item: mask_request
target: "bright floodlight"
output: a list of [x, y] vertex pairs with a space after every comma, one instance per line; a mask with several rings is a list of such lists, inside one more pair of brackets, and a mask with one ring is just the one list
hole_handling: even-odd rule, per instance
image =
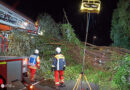
[[101, 4], [100, 0], [82, 0], [80, 11], [83, 12], [91, 13], [95, 13], [99, 14], [100, 10]]
[[26, 22], [24, 22], [24, 26], [27, 26], [29, 24]]

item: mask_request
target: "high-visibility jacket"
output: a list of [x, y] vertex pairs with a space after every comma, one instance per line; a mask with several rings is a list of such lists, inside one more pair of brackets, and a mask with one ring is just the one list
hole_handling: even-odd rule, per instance
[[29, 64], [28, 62], [29, 68], [35, 69], [40, 68], [40, 57], [37, 55], [31, 55], [29, 59]]
[[55, 67], [55, 70], [63, 70], [63, 67], [66, 67], [66, 63], [64, 55], [60, 54], [56, 54], [58, 55], [55, 55], [54, 60], [52, 66], [53, 67]]

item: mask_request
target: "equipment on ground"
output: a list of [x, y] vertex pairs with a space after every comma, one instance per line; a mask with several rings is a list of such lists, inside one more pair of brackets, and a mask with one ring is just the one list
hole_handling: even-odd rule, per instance
[[95, 13], [99, 14], [100, 10], [101, 4], [100, 0], [82, 0], [80, 11], [83, 12], [91, 13]]
[[[82, 72], [77, 80], [77, 81], [73, 89], [73, 90], [77, 90], [81, 81], [82, 84], [81, 80], [83, 77], [84, 75], [85, 80], [87, 83], [90, 89], [91, 90], [92, 90], [92, 89], [88, 81], [86, 76], [85, 76], [83, 72]], [[82, 89], [81, 88], [81, 90], [82, 90]]]
[[85, 58], [86, 54], [85, 56], [86, 52], [86, 46], [88, 33], [90, 18], [90, 14], [93, 13], [99, 13], [100, 11], [100, 4], [101, 4], [100, 0], [82, 0], [81, 9], [80, 8], [81, 12], [86, 12], [87, 14], [87, 21], [86, 34], [84, 47], [84, 51], [82, 65], [82, 72], [80, 74], [74, 87], [73, 90], [77, 90], [79, 86], [81, 80], [81, 90], [84, 89], [82, 87], [82, 83], [83, 77], [83, 75], [88, 85], [90, 90], [92, 90], [92, 89], [88, 81], [86, 75], [85, 77], [84, 70]]

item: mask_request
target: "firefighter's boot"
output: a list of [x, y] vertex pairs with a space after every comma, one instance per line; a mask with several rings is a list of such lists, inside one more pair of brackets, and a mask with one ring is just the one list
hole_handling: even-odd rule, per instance
[[64, 83], [60, 83], [60, 87], [65, 87], [65, 84]]

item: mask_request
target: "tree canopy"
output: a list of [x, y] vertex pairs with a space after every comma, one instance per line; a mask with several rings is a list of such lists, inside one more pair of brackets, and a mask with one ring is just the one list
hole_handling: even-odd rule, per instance
[[112, 21], [111, 36], [112, 41], [113, 39], [113, 45], [118, 47], [130, 49], [130, 0], [119, 0], [117, 7], [117, 9], [115, 9], [113, 14]]

